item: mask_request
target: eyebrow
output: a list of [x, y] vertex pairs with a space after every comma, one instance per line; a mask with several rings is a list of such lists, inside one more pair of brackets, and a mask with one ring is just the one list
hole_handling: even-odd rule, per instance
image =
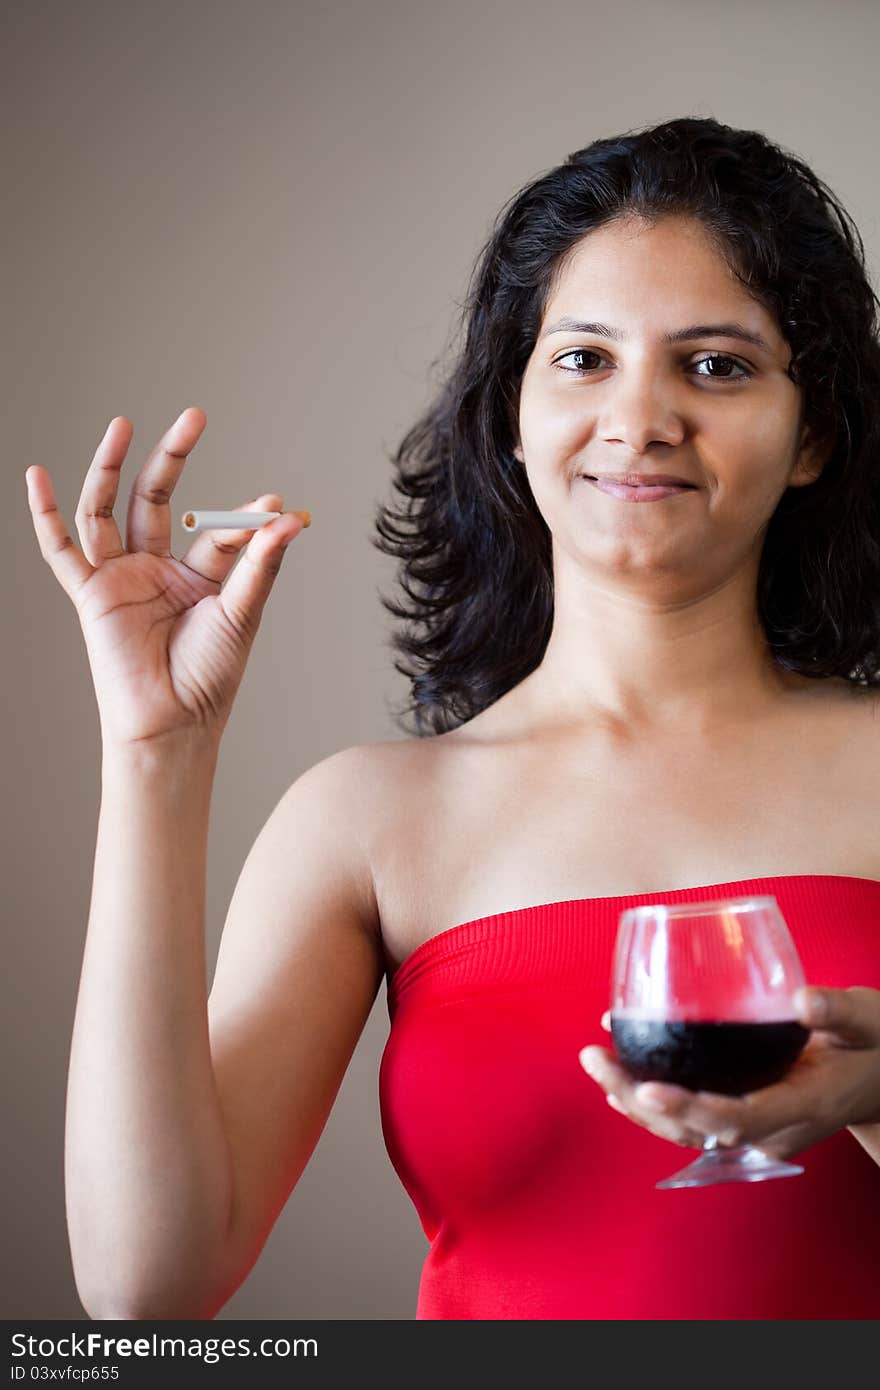
[[[772, 355], [772, 348], [760, 334], [750, 331], [736, 321], [692, 325], [666, 333], [661, 341], [670, 344], [711, 337], [723, 337], [739, 339], [755, 346]], [[558, 332], [578, 332], [624, 342], [629, 341], [630, 335], [621, 330], [601, 323], [583, 321], [563, 316], [541, 334], [542, 338]]]

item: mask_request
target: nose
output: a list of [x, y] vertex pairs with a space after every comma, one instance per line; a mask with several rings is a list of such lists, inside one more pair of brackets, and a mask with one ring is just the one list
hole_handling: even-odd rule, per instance
[[606, 387], [596, 433], [604, 442], [625, 444], [634, 454], [643, 455], [652, 444], [680, 445], [685, 436], [686, 428], [679, 402], [674, 401], [671, 383], [664, 384], [657, 368], [646, 363], [641, 369], [632, 366], [620, 370]]

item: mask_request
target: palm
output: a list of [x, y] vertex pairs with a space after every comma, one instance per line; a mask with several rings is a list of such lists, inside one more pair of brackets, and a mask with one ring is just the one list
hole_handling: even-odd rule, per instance
[[95, 684], [109, 698], [112, 709], [132, 712], [130, 723], [121, 717], [112, 733], [121, 738], [149, 738], [195, 724], [208, 726], [230, 706], [245, 667], [247, 650], [242, 634], [229, 619], [219, 598], [220, 584], [197, 573], [180, 560], [142, 553], [117, 557], [104, 563], [84, 586], [80, 616]]
[[[286, 512], [260, 530], [248, 529], [224, 532], [222, 545], [209, 532], [198, 535], [181, 561], [171, 554], [170, 498], [186, 459], [205, 425], [203, 411], [186, 410], [150, 455], [135, 480], [128, 507], [125, 547], [112, 514], [119, 474], [131, 436], [131, 424], [121, 416], [113, 420], [88, 472], [76, 516], [83, 549], [76, 548], [56, 507], [52, 486], [45, 470], [28, 470], [29, 500], [41, 550], [76, 607], [87, 647], [105, 738], [128, 743], [196, 730], [219, 736], [228, 717], [269, 592], [280, 567], [284, 546], [303, 527], [301, 517]], [[281, 498], [272, 493], [243, 504], [242, 510], [278, 510]], [[247, 544], [247, 552], [231, 577], [234, 563]]]

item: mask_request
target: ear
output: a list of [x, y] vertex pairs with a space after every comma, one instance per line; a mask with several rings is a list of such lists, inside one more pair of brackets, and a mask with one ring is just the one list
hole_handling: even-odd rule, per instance
[[517, 442], [513, 449], [514, 457], [522, 464], [524, 464], [524, 458], [520, 442]]
[[801, 435], [801, 443], [797, 458], [789, 477], [787, 485], [792, 487], [805, 486], [817, 481], [829, 459], [834, 446], [836, 435], [834, 431], [820, 438], [815, 436], [808, 426], [804, 426]]

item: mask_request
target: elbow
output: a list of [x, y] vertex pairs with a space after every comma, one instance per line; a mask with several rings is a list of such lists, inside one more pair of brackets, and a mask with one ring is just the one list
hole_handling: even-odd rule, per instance
[[160, 1299], [122, 1300], [106, 1297], [87, 1300], [80, 1295], [80, 1301], [89, 1319], [96, 1321], [107, 1321], [124, 1320], [146, 1322], [185, 1321], [213, 1320], [223, 1304], [209, 1305], [202, 1301], [196, 1302], [167, 1301]]
[[96, 1321], [200, 1321], [213, 1319], [230, 1296], [220, 1297], [202, 1290], [126, 1291], [118, 1287], [83, 1288], [77, 1283], [77, 1291], [80, 1302], [89, 1319]]

